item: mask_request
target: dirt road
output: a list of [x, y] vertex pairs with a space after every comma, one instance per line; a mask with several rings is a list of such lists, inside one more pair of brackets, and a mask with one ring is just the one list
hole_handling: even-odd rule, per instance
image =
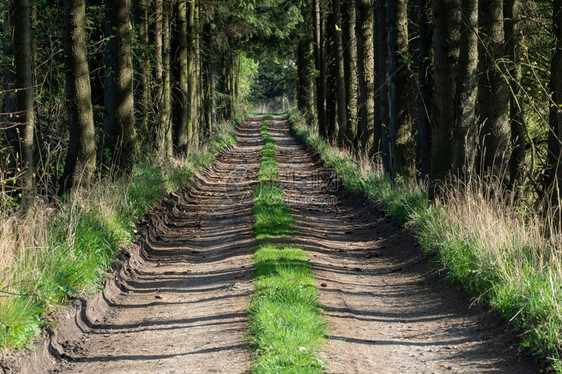
[[151, 214], [144, 226], [144, 238], [140, 242], [145, 259], [140, 267], [133, 272], [134, 276], [122, 285], [124, 291], [111, 301], [112, 311], [102, 323], [92, 325], [89, 332], [76, 344], [68, 344], [65, 354], [67, 359], [56, 372], [83, 373], [239, 373], [246, 372], [251, 363], [251, 356], [244, 339], [247, 329], [247, 308], [251, 291], [252, 254], [255, 249], [252, 230], [253, 219], [251, 193], [255, 186], [261, 151], [260, 122], [248, 122], [238, 128], [238, 144], [220, 156], [214, 164], [199, 175], [189, 187], [176, 193], [167, 201], [165, 206]]
[[[279, 179], [297, 223], [298, 233], [295, 242], [310, 253], [329, 327], [326, 345], [321, 353], [331, 373], [484, 373], [534, 373], [537, 369], [518, 356], [510, 333], [489, 313], [469, 309], [469, 299], [457, 289], [449, 286], [429, 270], [411, 235], [357, 196], [346, 193], [339, 184], [326, 178], [328, 171], [291, 135], [288, 121], [276, 117], [269, 128], [277, 144], [276, 157], [279, 164]], [[220, 155], [212, 167], [202, 172], [188, 188], [173, 195], [164, 205], [149, 216], [143, 227], [143, 239], [139, 241], [144, 259], [122, 286], [123, 291], [110, 300], [111, 312], [99, 323], [93, 322], [80, 341], [67, 343], [56, 372], [75, 373], [246, 373], [251, 365], [251, 353], [244, 340], [247, 329], [247, 308], [251, 291], [251, 256], [255, 248], [252, 232], [252, 201], [249, 195], [256, 184], [261, 148], [260, 121], [248, 121], [238, 128], [238, 144]]]
[[471, 311], [469, 301], [464, 293], [447, 285], [439, 276], [432, 275], [411, 234], [388, 219], [361, 198], [345, 192], [337, 181], [327, 178], [329, 171], [322, 168], [322, 164], [291, 134], [289, 124], [279, 119], [270, 128], [277, 146], [280, 180], [297, 221], [299, 245], [309, 252], [320, 290], [320, 301], [325, 308], [329, 329], [327, 344], [322, 354], [328, 364], [329, 373], [486, 373], [537, 373], [536, 367], [518, 358], [512, 337], [490, 313]]

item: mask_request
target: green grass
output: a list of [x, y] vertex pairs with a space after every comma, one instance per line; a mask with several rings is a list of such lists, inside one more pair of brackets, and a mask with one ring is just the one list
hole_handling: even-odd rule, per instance
[[295, 234], [294, 223], [290, 208], [284, 203], [282, 189], [275, 185], [277, 178], [277, 165], [274, 159], [275, 145], [268, 131], [270, 121], [266, 120], [261, 131], [265, 144], [260, 171], [260, 185], [254, 192], [254, 210], [255, 220], [254, 231], [256, 238], [266, 240], [254, 255], [255, 273], [255, 291], [250, 307], [250, 339], [256, 350], [256, 360], [252, 369], [253, 373], [322, 373], [324, 365], [315, 352], [323, 340], [325, 326], [320, 306], [317, 300], [317, 291], [307, 253], [300, 248], [267, 243], [267, 239], [282, 236], [289, 236]]
[[[440, 268], [446, 270], [446, 276], [453, 282], [462, 284], [471, 295], [492, 307], [521, 334], [521, 345], [529, 348], [537, 357], [546, 358], [557, 372], [562, 373], [562, 239], [559, 232], [545, 225], [543, 217], [537, 216], [520, 217], [520, 208], [504, 198], [502, 187], [479, 182], [466, 186], [449, 186], [442, 200], [429, 205], [426, 192], [420, 189], [409, 189], [391, 181], [375, 166], [352, 158], [349, 154], [329, 145], [309, 128], [300, 114], [296, 111], [289, 114], [297, 135], [313, 148], [317, 149], [327, 164], [332, 167], [346, 188], [362, 194], [377, 204], [389, 215], [399, 222], [407, 224], [415, 233], [422, 248]], [[545, 231], [552, 233], [549, 238], [544, 236]]]
[[45, 325], [45, 313], [52, 311], [76, 294], [94, 292], [102, 287], [101, 279], [114, 266], [120, 246], [132, 241], [136, 225], [141, 216], [157, 205], [167, 192], [175, 190], [188, 183], [198, 168], [209, 165], [219, 150], [235, 141], [232, 128], [222, 131], [201, 153], [194, 153], [190, 159], [165, 166], [150, 165], [145, 163], [136, 165], [131, 175], [109, 183], [98, 183], [89, 196], [61, 205], [58, 213], [49, 213], [54, 209], [45, 205], [39, 205], [25, 214], [16, 215], [0, 212], [3, 222], [0, 226], [0, 253], [6, 262], [0, 269], [0, 349], [9, 349], [27, 347], [32, 339], [40, 334], [41, 327]]

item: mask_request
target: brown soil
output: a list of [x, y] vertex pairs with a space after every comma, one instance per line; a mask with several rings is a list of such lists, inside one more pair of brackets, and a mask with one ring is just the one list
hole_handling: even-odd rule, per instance
[[465, 293], [448, 285], [438, 276], [434, 274], [416, 244], [412, 234], [389, 219], [361, 197], [345, 192], [336, 180], [326, 183], [330, 174], [318, 156], [314, 156], [292, 133], [287, 121], [278, 120], [270, 127], [276, 144], [280, 179], [298, 226], [297, 244], [309, 252], [320, 290], [319, 301], [325, 308], [325, 314], [329, 327], [327, 343], [322, 352], [330, 373], [482, 373], [486, 372], [511, 373], [538, 373], [537, 367], [518, 354], [512, 333], [491, 313], [477, 308], [470, 309], [470, 302]]
[[[92, 298], [76, 300], [75, 305], [59, 316], [59, 326], [44, 340], [46, 354], [37, 353], [21, 367], [21, 372], [95, 373], [246, 373], [251, 365], [251, 355], [244, 338], [247, 333], [247, 311], [251, 290], [251, 256], [255, 248], [252, 232], [253, 221], [251, 191], [255, 188], [261, 152], [260, 121], [250, 119], [239, 126], [237, 144], [221, 153], [214, 164], [199, 174], [188, 188], [171, 195], [142, 222], [137, 244], [129, 248], [123, 266], [115, 278], [108, 282], [105, 291]], [[513, 334], [492, 313], [470, 306], [470, 301], [462, 291], [450, 286], [431, 270], [410, 233], [383, 216], [372, 204], [343, 190], [317, 155], [312, 154], [293, 135], [286, 120], [276, 117], [270, 130], [276, 142], [281, 184], [296, 219], [299, 235], [293, 240], [310, 254], [329, 326], [328, 339], [321, 353], [331, 373], [400, 373], [473, 372], [531, 373], [539, 371], [516, 351]]]
[[90, 321], [87, 333], [78, 341], [64, 343], [63, 359], [55, 373], [245, 373], [251, 364], [251, 355], [244, 338], [247, 332], [247, 310], [251, 289], [252, 254], [255, 250], [252, 229], [253, 218], [251, 192], [255, 187], [260, 159], [261, 143], [258, 123], [249, 121], [239, 126], [237, 144], [221, 154], [213, 165], [198, 175], [188, 188], [173, 194], [143, 222], [139, 248], [142, 260], [134, 264], [129, 277], [120, 282], [121, 292], [107, 302], [112, 306], [102, 322]]

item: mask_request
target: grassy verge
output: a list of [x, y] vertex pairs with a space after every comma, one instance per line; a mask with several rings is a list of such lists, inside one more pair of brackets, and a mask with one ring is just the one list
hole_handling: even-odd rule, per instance
[[157, 205], [166, 193], [177, 189], [186, 184], [198, 168], [211, 164], [218, 150], [234, 142], [235, 138], [231, 127], [223, 128], [204, 150], [194, 153], [187, 159], [164, 166], [141, 164], [135, 166], [131, 176], [118, 179], [111, 183], [99, 182], [88, 196], [62, 205], [57, 209], [46, 204], [39, 204], [24, 214], [20, 212], [0, 212], [0, 285], [0, 349], [9, 349], [27, 347], [32, 339], [40, 334], [42, 326], [46, 325], [45, 314], [52, 311], [70, 297], [79, 293], [92, 292], [102, 287], [101, 279], [113, 265], [120, 246], [132, 241], [136, 223], [141, 216]]
[[283, 200], [283, 190], [274, 184], [277, 179], [277, 165], [274, 159], [275, 145], [268, 131], [270, 120], [265, 120], [262, 130], [262, 136], [264, 141], [263, 156], [259, 175], [260, 185], [254, 192], [255, 236], [263, 242], [254, 256], [255, 270], [255, 292], [250, 308], [250, 333], [251, 341], [256, 347], [256, 361], [252, 371], [256, 373], [321, 373], [324, 365], [315, 352], [323, 339], [325, 326], [317, 299], [317, 291], [307, 253], [300, 248], [289, 246], [281, 246], [267, 241], [269, 239], [287, 236], [294, 234], [294, 222], [290, 208], [286, 206]]
[[[426, 193], [418, 189], [409, 189], [403, 186], [393, 186], [380, 170], [371, 164], [354, 159], [349, 154], [331, 146], [310, 130], [298, 112], [292, 112], [290, 116], [296, 132], [306, 143], [319, 151], [326, 163], [334, 169], [346, 188], [360, 193], [376, 203], [390, 215], [400, 222], [408, 224], [417, 235], [424, 251], [438, 262], [452, 281], [462, 284], [470, 294], [495, 309], [520, 332], [522, 345], [529, 348], [537, 357], [549, 359], [555, 371], [562, 373], [562, 237], [551, 227], [547, 227], [541, 217], [535, 217], [506, 199], [501, 187], [479, 182], [448, 187], [442, 200], [428, 206]], [[543, 233], [547, 231], [551, 233], [547, 239]]]

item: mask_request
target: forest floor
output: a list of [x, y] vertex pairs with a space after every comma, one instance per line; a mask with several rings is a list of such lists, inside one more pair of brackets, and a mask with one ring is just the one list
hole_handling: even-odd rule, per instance
[[[309, 252], [328, 326], [326, 342], [320, 353], [330, 373], [485, 373], [532, 373], [540, 370], [520, 353], [514, 335], [493, 313], [471, 306], [470, 298], [457, 287], [447, 284], [422, 255], [411, 233], [382, 214], [369, 202], [345, 191], [324, 167], [318, 156], [313, 154], [292, 134], [288, 121], [275, 116], [269, 130], [277, 145], [276, 158], [279, 168], [279, 182], [285, 193], [286, 203], [291, 207], [298, 232], [292, 243]], [[253, 236], [252, 190], [257, 186], [262, 141], [260, 135], [261, 119], [256, 118], [238, 125], [236, 145], [221, 153], [213, 165], [199, 173], [188, 187], [172, 195], [143, 221], [136, 246], [139, 257], [119, 283], [120, 291], [104, 296], [109, 308], [99, 320], [88, 320], [82, 336], [61, 343], [55, 355], [61, 357], [52, 373], [242, 373], [250, 371], [252, 354], [247, 342], [248, 306], [252, 291], [252, 256], [257, 246]]]

